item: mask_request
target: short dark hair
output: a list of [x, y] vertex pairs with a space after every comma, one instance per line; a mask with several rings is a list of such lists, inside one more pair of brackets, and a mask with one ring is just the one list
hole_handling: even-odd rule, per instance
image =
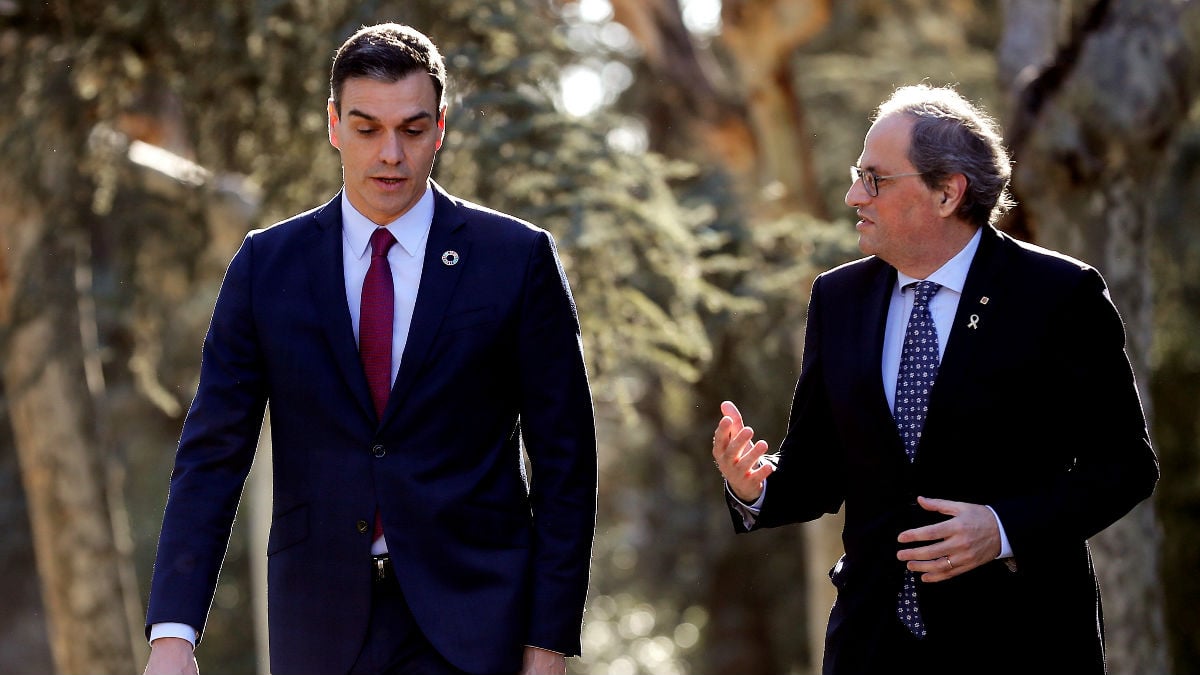
[[394, 23], [384, 23], [362, 28], [346, 40], [335, 53], [331, 70], [330, 83], [331, 98], [337, 113], [341, 113], [340, 105], [343, 86], [348, 79], [361, 77], [389, 83], [398, 81], [416, 72], [426, 72], [432, 80], [439, 110], [445, 107], [446, 70], [443, 59], [436, 45], [424, 34], [410, 26]]
[[1008, 191], [1011, 174], [1011, 160], [1003, 142], [999, 126], [987, 113], [967, 100], [953, 88], [919, 84], [898, 88], [876, 111], [875, 120], [898, 112], [914, 118], [908, 158], [930, 188], [940, 188], [952, 174], [963, 174], [967, 181], [967, 187], [957, 211], [958, 216], [977, 226], [994, 224], [1014, 203]]

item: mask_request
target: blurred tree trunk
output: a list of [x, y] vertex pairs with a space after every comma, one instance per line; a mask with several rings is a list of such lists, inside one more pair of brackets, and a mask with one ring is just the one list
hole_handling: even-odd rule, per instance
[[[1200, 440], [1200, 342], [1196, 338], [1200, 333], [1200, 239], [1196, 235], [1195, 213], [1200, 212], [1200, 130], [1194, 122], [1170, 159], [1172, 174], [1159, 190], [1157, 229], [1154, 251], [1156, 332], [1152, 394], [1155, 405], [1155, 440], [1164, 472], [1156, 502], [1164, 533], [1163, 574], [1168, 639], [1175, 673], [1200, 673], [1200, 630], [1196, 629], [1197, 608], [1200, 604], [1200, 529]], [[1193, 121], [1200, 107], [1193, 105]]]
[[[0, 83], [22, 106], [0, 120], [0, 326], [0, 371], [27, 501], [43, 602], [47, 611], [51, 649], [57, 670], [63, 673], [132, 673], [144, 652], [137, 587], [133, 570], [128, 516], [124, 508], [123, 467], [116, 459], [108, 432], [97, 318], [92, 286], [92, 250], [97, 188], [87, 171], [91, 108], [79, 93], [73, 52], [34, 30], [5, 29], [0, 45]], [[49, 26], [40, 6], [31, 10], [26, 28]]]
[[22, 198], [22, 189], [0, 174], [0, 253], [4, 258], [0, 266], [9, 273], [0, 281], [0, 317], [7, 326], [2, 353], [3, 378], [32, 526], [39, 577], [51, 627], [51, 649], [59, 673], [134, 673], [139, 599], [133, 579], [127, 516], [121, 504], [121, 476], [106, 463], [93, 397], [97, 373], [85, 373], [85, 349], [75, 276], [82, 274], [80, 231], [64, 223], [52, 226], [42, 208]]
[[44, 620], [30, 620], [30, 617], [44, 617], [45, 611], [38, 586], [29, 582], [37, 576], [29, 519], [3, 387], [4, 380], [0, 377], [0, 598], [4, 598], [4, 610], [0, 615], [0, 673], [52, 673], [53, 666], [48, 639], [48, 626]]
[[[1195, 4], [1161, 0], [1104, 0], [1086, 3], [1010, 0], [1006, 4], [1006, 37], [1000, 50], [1001, 74], [1013, 98], [1008, 129], [1015, 159], [1014, 192], [1021, 205], [1006, 224], [1045, 245], [1063, 251], [1096, 265], [1106, 277], [1114, 300], [1127, 323], [1128, 347], [1148, 417], [1154, 415], [1148, 382], [1153, 331], [1152, 272], [1149, 262], [1155, 191], [1167, 168], [1163, 158], [1188, 114], [1200, 80], [1195, 51], [1200, 13]], [[1160, 559], [1162, 536], [1151, 499], [1091, 541], [1103, 592], [1110, 673], [1117, 675], [1168, 672]], [[1040, 45], [1031, 49], [1013, 46], [1034, 36]]]
[[721, 52], [731, 63], [731, 73], [723, 73], [713, 52], [697, 48], [683, 21], [679, 0], [612, 0], [614, 19], [628, 28], [644, 53], [643, 61], [655, 83], [656, 97], [648, 109], [649, 136], [656, 149], [671, 157], [689, 157], [715, 164], [727, 171], [749, 205], [766, 205], [773, 214], [798, 208], [823, 219], [827, 216], [814, 165], [810, 129], [797, 87], [795, 51], [827, 27], [831, 14], [832, 0], [723, 0], [722, 5], [723, 30], [715, 39]]
[[[614, 19], [628, 29], [642, 50], [641, 66], [654, 84], [652, 97], [640, 102], [653, 149], [673, 157], [684, 157], [727, 173], [752, 224], [799, 212], [824, 220], [829, 218], [814, 159], [813, 134], [801, 96], [796, 68], [798, 49], [830, 26], [833, 4], [830, 0], [723, 0], [721, 13], [722, 27], [711, 48], [698, 46], [683, 22], [679, 0], [612, 0]], [[825, 573], [842, 553], [840, 517], [828, 517], [808, 524], [797, 533], [759, 533], [753, 541], [739, 541], [728, 549], [713, 568], [708, 595], [713, 637], [706, 642], [704, 662], [716, 673], [777, 673], [782, 651], [807, 657], [807, 672], [819, 672], [827, 618], [836, 594]], [[803, 625], [791, 625], [784, 634], [808, 642], [804, 649], [785, 649], [773, 640], [779, 633], [767, 604], [788, 605], [755, 588], [745, 570], [761, 574], [772, 565], [788, 565], [792, 558], [764, 562], [771, 549], [783, 544], [797, 553], [804, 569], [781, 571], [799, 580], [801, 588], [790, 593], [794, 601], [804, 606]], [[730, 373], [743, 373], [741, 365], [718, 350], [708, 376], [724, 385], [740, 378]], [[756, 429], [763, 430], [769, 411], [758, 409], [754, 414]], [[787, 536], [801, 537], [805, 545], [796, 547]], [[796, 322], [797, 336], [803, 333], [803, 322]], [[718, 400], [732, 392], [713, 392]]]

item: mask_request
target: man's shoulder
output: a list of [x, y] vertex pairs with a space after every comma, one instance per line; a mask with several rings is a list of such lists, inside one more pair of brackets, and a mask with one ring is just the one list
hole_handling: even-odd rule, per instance
[[542, 228], [517, 216], [459, 197], [438, 189], [439, 200], [436, 208], [450, 208], [455, 210], [457, 218], [470, 225], [477, 234], [487, 234], [504, 237], [532, 238], [549, 233]]
[[250, 231], [247, 236], [255, 238], [257, 242], [278, 241], [298, 234], [311, 232], [313, 227], [340, 225], [340, 213], [337, 195], [331, 200], [300, 213], [291, 216], [267, 226]]
[[1062, 252], [1017, 239], [1006, 234], [998, 232], [1001, 247], [1007, 250], [1010, 260], [1006, 266], [1009, 270], [1020, 274], [1044, 277], [1046, 281], [1075, 279], [1099, 273], [1092, 265]]
[[818, 282], [833, 287], [840, 287], [855, 286], [867, 283], [873, 283], [882, 275], [891, 274], [893, 268], [887, 263], [876, 256], [872, 255], [847, 262], [832, 268], [818, 275]]

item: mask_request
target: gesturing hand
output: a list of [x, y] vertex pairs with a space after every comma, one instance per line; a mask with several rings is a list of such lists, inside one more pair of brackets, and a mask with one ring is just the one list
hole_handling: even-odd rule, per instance
[[735, 496], [747, 503], [754, 503], [762, 493], [765, 479], [776, 470], [773, 462], [762, 460], [768, 449], [768, 444], [764, 441], [753, 442], [753, 429], [744, 425], [742, 416], [737, 407], [729, 400], [721, 404], [722, 417], [715, 431], [713, 441], [713, 456], [718, 468]]

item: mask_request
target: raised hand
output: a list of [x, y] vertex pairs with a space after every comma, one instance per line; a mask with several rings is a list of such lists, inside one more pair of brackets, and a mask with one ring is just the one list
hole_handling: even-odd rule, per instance
[[731, 401], [721, 403], [722, 416], [715, 431], [713, 441], [713, 456], [717, 466], [735, 496], [747, 503], [754, 503], [762, 493], [765, 479], [775, 471], [774, 463], [763, 459], [769, 448], [765, 441], [753, 441], [753, 429], [745, 425], [741, 413]]

